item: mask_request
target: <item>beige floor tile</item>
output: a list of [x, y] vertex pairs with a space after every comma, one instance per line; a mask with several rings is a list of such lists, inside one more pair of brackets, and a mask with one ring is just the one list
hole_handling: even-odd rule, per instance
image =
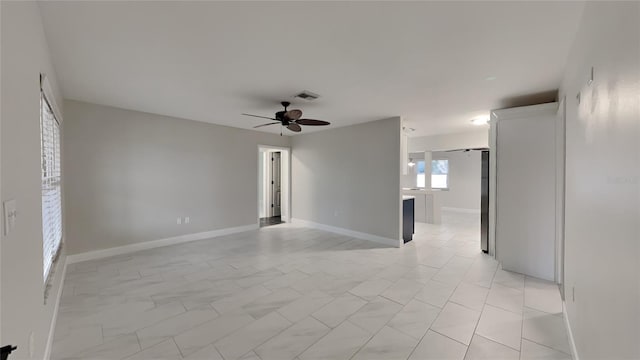
[[467, 349], [465, 345], [440, 334], [430, 330], [427, 333], [415, 349], [409, 358], [409, 360], [463, 360]]
[[519, 352], [511, 348], [478, 335], [474, 335], [464, 360], [519, 360], [521, 356]]
[[[559, 293], [555, 285], [527, 278], [501, 270], [495, 260], [479, 251], [479, 216], [472, 214], [451, 213], [444, 211], [442, 225], [416, 223], [415, 239], [399, 249], [291, 224], [284, 224], [246, 232], [69, 265], [54, 337], [52, 359], [135, 358], [157, 358], [274, 360], [345, 359], [445, 359], [482, 358], [509, 359], [517, 353], [519, 339], [522, 344], [522, 359], [545, 358], [565, 359], [569, 350], [562, 317], [557, 315]], [[524, 316], [522, 338], [516, 329], [519, 316]]]
[[430, 328], [439, 333], [464, 344], [469, 344], [473, 335], [480, 316], [480, 312], [470, 309], [469, 309], [457, 304], [449, 302], [444, 307]]

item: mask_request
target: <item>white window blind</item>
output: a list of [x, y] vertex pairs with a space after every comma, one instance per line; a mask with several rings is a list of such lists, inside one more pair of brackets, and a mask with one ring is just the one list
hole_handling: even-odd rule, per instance
[[41, 92], [41, 112], [40, 116], [41, 134], [42, 206], [43, 252], [43, 257], [44, 281], [47, 282], [52, 266], [58, 254], [62, 240], [61, 172], [60, 165], [60, 130], [58, 121], [44, 93], [45, 92]]

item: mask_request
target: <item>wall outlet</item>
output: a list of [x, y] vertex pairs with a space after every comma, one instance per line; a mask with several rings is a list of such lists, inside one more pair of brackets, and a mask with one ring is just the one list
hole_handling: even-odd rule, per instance
[[176, 221], [177, 224], [180, 225], [182, 224], [182, 218], [178, 217]]
[[190, 222], [190, 217], [185, 217], [184, 219], [184, 223], [187, 224], [191, 223]]

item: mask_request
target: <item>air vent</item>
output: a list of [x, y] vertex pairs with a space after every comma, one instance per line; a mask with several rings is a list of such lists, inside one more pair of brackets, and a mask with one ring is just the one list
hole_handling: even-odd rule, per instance
[[311, 101], [315, 100], [320, 97], [319, 96], [319, 95], [309, 91], [306, 90], [294, 96], [296, 98], [305, 99], [303, 100]]

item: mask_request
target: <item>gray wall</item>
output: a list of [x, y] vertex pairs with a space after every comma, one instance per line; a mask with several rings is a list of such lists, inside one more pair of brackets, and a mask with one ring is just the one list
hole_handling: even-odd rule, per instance
[[[289, 138], [270, 134], [73, 101], [66, 101], [65, 106], [64, 157], [67, 250], [72, 254], [188, 234], [253, 224], [257, 224], [258, 194], [257, 186], [258, 170], [258, 144], [281, 146], [289, 146]], [[190, 224], [177, 225], [176, 218], [190, 216]]]
[[412, 152], [437, 151], [458, 149], [465, 148], [474, 148], [489, 147], [489, 135], [488, 126], [483, 125], [481, 129], [460, 133], [442, 134], [429, 136], [411, 137], [408, 140], [408, 151]]
[[[49, 55], [38, 7], [35, 2], [11, 2], [1, 1], [1, 11], [1, 70], [2, 75], [0, 104], [1, 128], [1, 201], [16, 199], [18, 215], [14, 231], [6, 237], [3, 231], [0, 246], [0, 345], [12, 344], [18, 346], [18, 350], [11, 355], [11, 359], [43, 358], [62, 274], [61, 265], [65, 259], [64, 253], [60, 258], [55, 269], [48, 301], [44, 304], [41, 196], [40, 99], [39, 73], [45, 73], [51, 83], [57, 103], [61, 106], [61, 99]], [[33, 358], [29, 355], [29, 336], [33, 332]]]
[[442, 207], [480, 211], [481, 181], [481, 151], [472, 151], [468, 152], [432, 152], [432, 160], [449, 159], [449, 171], [448, 182], [449, 190], [440, 192], [441, 203]]
[[394, 118], [292, 137], [292, 185], [293, 217], [322, 224], [370, 234], [391, 239], [399, 239], [400, 229], [400, 118]]
[[[561, 96], [566, 96], [567, 121], [566, 128], [566, 204], [565, 283], [567, 310], [580, 359], [640, 359], [640, 237], [640, 110], [640, 3], [587, 2], [578, 34], [567, 65], [567, 71], [561, 90]], [[595, 67], [594, 84], [587, 85], [591, 67]], [[580, 105], [576, 99], [577, 92], [582, 92]]]

